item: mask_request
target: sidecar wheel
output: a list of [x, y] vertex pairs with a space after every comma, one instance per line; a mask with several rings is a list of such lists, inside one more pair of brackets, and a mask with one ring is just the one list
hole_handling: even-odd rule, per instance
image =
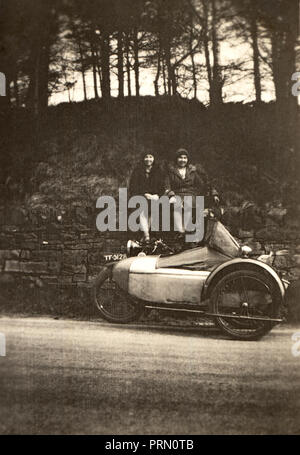
[[[239, 319], [238, 316], [273, 318], [277, 318], [279, 311], [281, 299], [279, 289], [270, 276], [261, 272], [250, 269], [231, 272], [222, 277], [213, 290], [210, 297], [212, 312], [230, 316], [231, 317], [215, 317], [215, 323], [221, 330], [232, 338], [242, 340], [257, 340], [269, 332], [275, 325], [274, 321], [259, 320]], [[231, 316], [237, 316], [236, 319]]]
[[110, 268], [106, 267], [98, 276], [94, 283], [93, 290], [93, 298], [96, 306], [102, 317], [108, 321], [114, 323], [127, 323], [137, 321], [143, 313], [144, 309], [142, 305], [134, 300], [113, 281], [112, 276], [112, 272]]

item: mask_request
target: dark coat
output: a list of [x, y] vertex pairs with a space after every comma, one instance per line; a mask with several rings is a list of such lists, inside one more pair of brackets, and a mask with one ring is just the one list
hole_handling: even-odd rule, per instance
[[[165, 193], [170, 197], [176, 195], [180, 196], [182, 199], [186, 196], [205, 196], [205, 206], [209, 206], [211, 203], [211, 197], [217, 195], [217, 191], [210, 186], [207, 175], [203, 168], [198, 168], [194, 165], [190, 164], [187, 165], [185, 178], [183, 179], [180, 174], [177, 167], [171, 164], [169, 165], [167, 175], [165, 181]], [[196, 203], [193, 201], [193, 205]]]
[[139, 195], [143, 195], [146, 193], [153, 194], [157, 194], [160, 196], [164, 193], [165, 189], [164, 184], [164, 178], [161, 170], [157, 164], [153, 164], [152, 168], [149, 174], [146, 173], [145, 167], [143, 163], [135, 167], [131, 175], [129, 183], [129, 192], [130, 196]]

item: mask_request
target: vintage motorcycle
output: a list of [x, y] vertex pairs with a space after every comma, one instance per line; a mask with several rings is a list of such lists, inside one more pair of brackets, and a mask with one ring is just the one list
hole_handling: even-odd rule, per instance
[[212, 218], [208, 220], [204, 245], [192, 248], [176, 253], [161, 240], [144, 247], [140, 243], [128, 241], [128, 257], [135, 249], [139, 255], [108, 264], [95, 280], [93, 291], [94, 301], [102, 317], [111, 322], [118, 323], [128, 323], [138, 320], [145, 308], [189, 312], [211, 318], [222, 331], [234, 339], [247, 340], [256, 340], [266, 334], [277, 324], [282, 321], [285, 290], [288, 285], [268, 262], [265, 258], [269, 259], [274, 254], [259, 256], [255, 259], [251, 255], [251, 248], [240, 245], [220, 221]]

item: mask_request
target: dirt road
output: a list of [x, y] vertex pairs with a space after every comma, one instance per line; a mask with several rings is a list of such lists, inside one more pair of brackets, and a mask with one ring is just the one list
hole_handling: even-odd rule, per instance
[[300, 356], [292, 355], [292, 333], [300, 332], [300, 328], [283, 326], [276, 328], [259, 342], [234, 341], [226, 339], [214, 329], [160, 327], [136, 325], [118, 326], [100, 322], [82, 322], [44, 318], [15, 318], [1, 317], [0, 330], [6, 336], [6, 357], [0, 357], [0, 434], [173, 434], [279, 434], [300, 433]]

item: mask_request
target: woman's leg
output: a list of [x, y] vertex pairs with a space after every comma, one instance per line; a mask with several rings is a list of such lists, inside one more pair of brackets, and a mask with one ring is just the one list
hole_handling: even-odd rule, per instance
[[185, 231], [183, 223], [182, 209], [176, 209], [174, 206], [174, 230], [178, 232], [183, 234]]
[[148, 241], [150, 240], [149, 227], [149, 223], [148, 216], [143, 212], [141, 212], [140, 217], [140, 221], [141, 229], [144, 235], [144, 241]]

